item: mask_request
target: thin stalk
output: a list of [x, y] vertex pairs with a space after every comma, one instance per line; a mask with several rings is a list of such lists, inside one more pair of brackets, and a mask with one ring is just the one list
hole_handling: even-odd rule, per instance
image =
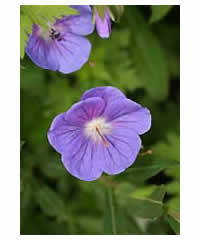
[[112, 234], [116, 235], [117, 234], [116, 227], [116, 220], [115, 211], [115, 207], [114, 198], [113, 200], [114, 194], [113, 189], [109, 187], [108, 190], [108, 199], [109, 205], [111, 216], [112, 230]]

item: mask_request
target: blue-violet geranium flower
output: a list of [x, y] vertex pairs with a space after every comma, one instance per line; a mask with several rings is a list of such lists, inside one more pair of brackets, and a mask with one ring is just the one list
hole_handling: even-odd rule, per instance
[[103, 172], [112, 175], [120, 173], [133, 164], [141, 147], [141, 140], [139, 135], [148, 131], [151, 126], [151, 118], [150, 111], [137, 103], [129, 99], [119, 90], [113, 87], [99, 87], [86, 91], [83, 95], [80, 102], [76, 103], [67, 111], [56, 116], [52, 123], [48, 133], [48, 140], [55, 150], [61, 154], [63, 163], [66, 169], [74, 176], [82, 180], [91, 181], [100, 177]]
[[70, 73], [79, 70], [87, 61], [89, 57], [91, 46], [90, 42], [84, 36], [89, 34], [93, 32], [94, 28], [92, 21], [92, 13], [91, 9], [89, 5], [78, 5], [74, 6], [71, 6], [79, 11], [79, 15], [71, 16], [65, 16], [61, 19], [56, 19], [54, 23], [48, 22], [49, 31], [45, 29], [38, 25], [34, 24], [33, 27], [32, 34], [28, 37], [27, 45], [25, 50], [27, 54], [35, 64], [45, 69], [50, 69], [55, 71], [59, 71], [63, 73]]
[[106, 7], [104, 11], [104, 15], [103, 20], [100, 16], [97, 8], [95, 6], [94, 11], [94, 15], [96, 28], [98, 35], [102, 38], [109, 38], [111, 33], [111, 20], [110, 16], [109, 9]]

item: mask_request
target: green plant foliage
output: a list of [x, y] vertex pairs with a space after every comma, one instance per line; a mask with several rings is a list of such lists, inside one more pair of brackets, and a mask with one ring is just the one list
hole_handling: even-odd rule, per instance
[[[20, 227], [21, 234], [32, 235], [99, 235], [103, 234], [142, 235], [171, 235], [180, 234], [180, 107], [179, 34], [180, 9], [176, 6], [160, 21], [155, 24], [149, 24], [149, 15], [151, 11], [151, 6], [126, 6], [119, 23], [112, 23], [112, 33], [109, 39], [101, 39], [95, 32], [88, 37], [93, 46], [89, 60], [82, 69], [72, 74], [65, 75], [60, 73], [42, 69], [33, 64], [27, 55], [21, 61], [20, 76], [21, 117], [20, 133], [21, 157], [20, 188], [21, 208]], [[58, 114], [67, 110], [79, 100], [84, 91], [97, 86], [106, 86], [110, 85], [121, 89], [127, 97], [149, 108], [152, 115], [152, 126], [149, 132], [141, 136], [143, 146], [134, 164], [120, 174], [112, 176], [104, 174], [97, 180], [92, 182], [86, 182], [76, 179], [68, 173], [61, 162], [60, 155], [51, 148], [47, 139], [47, 132], [54, 117]], [[22, 31], [30, 31], [25, 24]]]
[[168, 222], [172, 228], [176, 233], [176, 234], [180, 234], [180, 217], [178, 212], [172, 212], [174, 213], [169, 213], [168, 217], [167, 215]]
[[57, 18], [58, 18], [62, 16], [72, 15], [76, 15], [78, 14], [77, 10], [74, 9], [66, 5], [53, 5], [49, 6], [41, 5], [21, 5], [20, 8], [20, 56], [22, 60], [24, 56], [24, 50], [28, 36], [31, 33], [33, 24], [37, 24], [45, 28], [48, 28], [47, 22], [50, 21], [54, 22], [56, 17]]
[[168, 94], [168, 81], [169, 75], [167, 68], [167, 64], [164, 52], [159, 43], [157, 39], [152, 33], [148, 25], [144, 20], [139, 11], [135, 8], [133, 8], [132, 11], [133, 16], [132, 23], [133, 30], [131, 35], [132, 45], [131, 51], [132, 51], [134, 58], [134, 63], [135, 67], [136, 75], [145, 86], [151, 97], [160, 100], [162, 100], [166, 98]]
[[152, 5], [152, 14], [150, 19], [150, 23], [152, 23], [160, 20], [164, 17], [166, 16], [173, 6], [171, 5]]
[[[118, 202], [124, 207], [128, 206], [129, 210], [132, 214], [132, 216], [137, 217], [153, 219], [151, 218], [157, 218], [161, 216], [164, 210], [163, 206], [163, 200], [165, 192], [165, 190], [161, 187], [156, 187], [150, 188], [152, 192], [148, 193], [148, 191], [146, 187], [140, 187], [140, 189], [139, 190], [136, 186], [135, 189], [129, 182], [129, 190], [127, 193], [127, 184], [121, 184], [117, 190], [116, 190]], [[124, 192], [124, 188], [126, 189]]]
[[28, 36], [28, 34], [30, 34], [32, 30], [32, 22], [28, 16], [20, 15], [20, 56], [22, 60], [24, 56], [24, 49], [25, 49]]
[[48, 216], [61, 216], [59, 217], [65, 216], [65, 204], [63, 201], [56, 192], [52, 191], [52, 189], [46, 186], [40, 186], [40, 187], [36, 193], [35, 196], [42, 211]]

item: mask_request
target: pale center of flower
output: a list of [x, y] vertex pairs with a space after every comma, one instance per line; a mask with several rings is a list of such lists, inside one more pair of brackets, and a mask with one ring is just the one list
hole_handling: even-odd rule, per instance
[[93, 141], [98, 142], [102, 142], [105, 146], [109, 146], [109, 143], [107, 139], [106, 140], [106, 135], [110, 133], [112, 128], [111, 124], [107, 122], [106, 121], [104, 118], [99, 117], [99, 118], [94, 119], [86, 123], [85, 128], [85, 135], [88, 137], [92, 138]]
[[49, 28], [48, 30], [43, 28], [43, 27], [40, 26], [39, 33], [39, 34], [43, 39], [47, 41], [48, 40], [55, 40], [60, 41], [62, 40], [60, 32], [60, 30], [61, 29], [57, 28], [51, 24], [49, 24]]

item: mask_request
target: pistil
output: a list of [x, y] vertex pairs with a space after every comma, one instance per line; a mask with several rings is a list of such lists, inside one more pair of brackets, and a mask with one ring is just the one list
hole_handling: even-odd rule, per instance
[[105, 137], [103, 136], [97, 126], [96, 129], [97, 132], [101, 138], [105, 146], [108, 147], [109, 145], [109, 143]]

